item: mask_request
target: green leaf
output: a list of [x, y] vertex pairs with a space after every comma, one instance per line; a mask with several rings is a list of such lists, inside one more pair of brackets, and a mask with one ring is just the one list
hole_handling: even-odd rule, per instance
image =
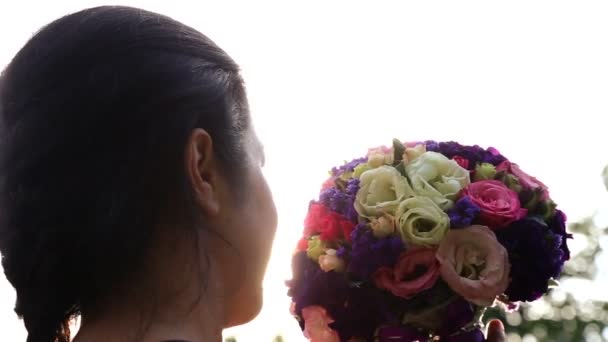
[[557, 204], [551, 200], [541, 202], [537, 208], [537, 213], [542, 216], [545, 221], [549, 221], [555, 214], [557, 206]]
[[542, 216], [536, 215], [535, 215], [527, 217], [531, 220], [533, 220], [535, 221], [544, 227], [548, 227], [547, 223], [545, 221]]
[[606, 166], [603, 171], [602, 173], [604, 184], [607, 190], [608, 190], [608, 166]]
[[482, 164], [477, 164], [475, 172], [474, 181], [477, 181], [494, 179], [497, 173], [494, 165], [487, 163], [480, 163]]
[[523, 207], [527, 209], [532, 213], [536, 214], [537, 207], [539, 204], [542, 197], [542, 189], [535, 189], [533, 190], [525, 190], [520, 193], [520, 201]]
[[[404, 163], [400, 162], [396, 167], [395, 165], [395, 169], [397, 169], [403, 177], [408, 178], [407, 175]], [[409, 179], [408, 180], [409, 182]]]
[[353, 178], [360, 178], [360, 177], [364, 172], [369, 170], [372, 169], [369, 165], [368, 163], [363, 163], [356, 166], [353, 173]]
[[338, 178], [335, 180], [335, 184], [336, 188], [337, 188], [342, 191], [345, 191], [347, 184], [348, 183], [344, 180], [340, 178]]
[[504, 171], [499, 171], [501, 172], [497, 172], [494, 178], [495, 180], [499, 180], [509, 188], [514, 191], [518, 193], [518, 194], [522, 192], [523, 188], [521, 186], [517, 177]]
[[438, 281], [434, 287], [419, 294], [407, 302], [405, 309], [405, 314], [402, 319], [402, 324], [411, 325], [433, 331], [438, 330], [441, 326], [442, 322], [436, 318], [442, 317], [449, 304], [459, 297], [442, 281]]
[[549, 289], [551, 289], [558, 288], [560, 285], [559, 281], [555, 280], [557, 279], [550, 278], [548, 281], [548, 285]]
[[403, 155], [406, 149], [404, 145], [401, 141], [397, 139], [393, 139], [394, 160], [394, 164], [400, 164], [403, 160]]

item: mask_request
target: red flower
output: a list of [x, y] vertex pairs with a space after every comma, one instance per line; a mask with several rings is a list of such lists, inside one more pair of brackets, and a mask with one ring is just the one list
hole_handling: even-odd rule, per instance
[[322, 191], [335, 186], [335, 178], [333, 177], [331, 177], [327, 179], [322, 185], [321, 191]]
[[308, 248], [308, 237], [302, 237], [298, 242], [296, 249], [297, 252], [304, 251], [306, 251]]
[[454, 156], [453, 159], [458, 165], [465, 169], [469, 169], [470, 162], [468, 159], [461, 156]]
[[350, 236], [355, 226], [352, 222], [341, 215], [332, 211], [331, 211], [320, 203], [311, 203], [304, 225], [304, 236], [309, 237], [316, 234], [320, 234], [320, 239], [324, 241], [329, 241], [331, 242], [343, 239], [349, 241], [350, 241]]
[[328, 209], [322, 205], [318, 203], [311, 203], [306, 217], [304, 223], [304, 237], [309, 237], [315, 234], [320, 232], [321, 222], [321, 218], [327, 215]]

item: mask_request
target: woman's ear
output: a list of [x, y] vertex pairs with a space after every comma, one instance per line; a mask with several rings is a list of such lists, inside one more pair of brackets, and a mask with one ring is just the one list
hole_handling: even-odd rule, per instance
[[218, 165], [214, 153], [212, 137], [203, 129], [198, 128], [193, 130], [187, 143], [185, 157], [186, 169], [188, 177], [196, 198], [196, 202], [199, 206], [207, 215], [211, 216], [218, 215], [220, 208], [220, 200], [218, 192]]

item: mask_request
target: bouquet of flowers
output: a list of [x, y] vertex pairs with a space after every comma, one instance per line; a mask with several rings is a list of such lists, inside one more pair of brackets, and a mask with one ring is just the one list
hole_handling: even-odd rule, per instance
[[572, 236], [566, 232], [565, 216], [551, 199], [546, 186], [500, 154], [496, 149], [461, 145], [455, 142], [437, 142], [403, 143], [394, 139], [393, 146], [370, 149], [366, 156], [332, 169], [330, 178], [324, 183], [318, 199], [310, 203], [302, 235], [292, 259], [293, 278], [287, 282], [292, 303], [291, 311], [298, 321], [306, 337], [312, 342], [353, 341], [484, 341], [481, 318], [485, 309], [502, 302], [508, 310], [523, 301], [533, 301], [545, 294], [556, 282], [569, 255], [567, 240]]

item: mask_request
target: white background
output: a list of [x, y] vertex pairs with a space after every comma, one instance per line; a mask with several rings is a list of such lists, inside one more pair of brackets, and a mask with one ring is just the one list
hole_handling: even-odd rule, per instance
[[[314, 197], [330, 166], [364, 154], [368, 147], [389, 143], [394, 136], [407, 140], [457, 140], [463, 143], [497, 147], [504, 154], [550, 186], [552, 196], [573, 221], [608, 205], [599, 174], [608, 160], [606, 137], [608, 130], [604, 121], [608, 108], [608, 3], [603, 1], [427, 1], [423, 2], [381, 1], [241, 1], [113, 1], [166, 14], [197, 28], [217, 42], [241, 65], [247, 84], [256, 127], [266, 146], [268, 163], [266, 170], [279, 210], [280, 224], [266, 280], [266, 301], [262, 314], [250, 324], [226, 332], [226, 336], [236, 334], [240, 341], [269, 341], [280, 332], [290, 342], [304, 340], [289, 313], [284, 280], [290, 278], [289, 259], [300, 232], [308, 201]], [[94, 1], [0, 1], [0, 66], [5, 65], [37, 28], [69, 12], [108, 2]], [[25, 341], [24, 329], [13, 313], [14, 292], [8, 283], [0, 276], [0, 341]], [[604, 285], [578, 284], [580, 295], [607, 299], [597, 289]], [[607, 269], [599, 273], [597, 281], [607, 284]]]

